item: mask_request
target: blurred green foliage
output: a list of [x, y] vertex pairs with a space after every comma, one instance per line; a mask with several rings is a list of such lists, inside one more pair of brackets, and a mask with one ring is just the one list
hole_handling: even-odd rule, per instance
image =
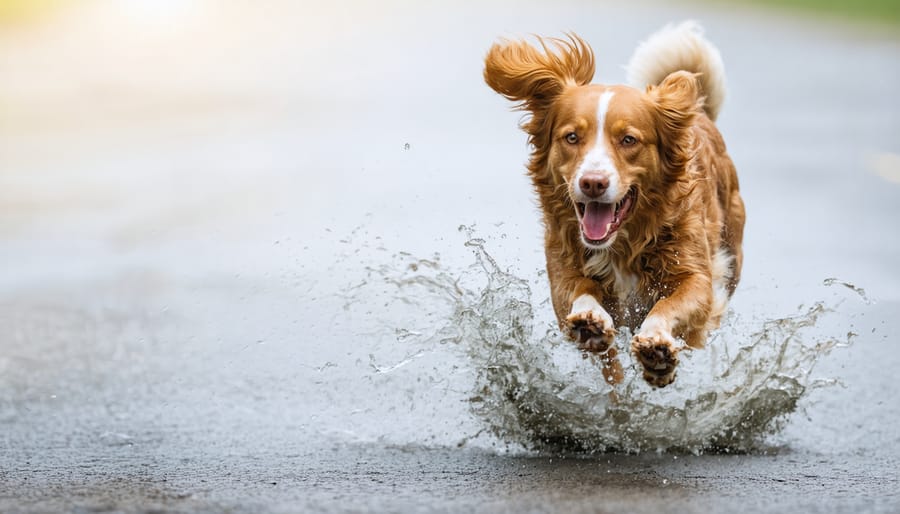
[[900, 0], [724, 0], [733, 2], [792, 11], [796, 13], [809, 12], [832, 17], [837, 17], [859, 21], [876, 21], [884, 23], [900, 24]]

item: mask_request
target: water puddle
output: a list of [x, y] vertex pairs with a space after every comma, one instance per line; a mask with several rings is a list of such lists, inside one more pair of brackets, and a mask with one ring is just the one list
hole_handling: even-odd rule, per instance
[[[444, 267], [438, 256], [426, 259], [403, 253], [394, 255], [392, 263], [369, 267], [367, 282], [379, 282], [389, 290], [385, 304], [416, 316], [401, 315], [393, 320], [394, 341], [404, 349], [401, 358], [389, 365], [370, 364], [377, 375], [426, 361], [442, 373], [432, 354], [450, 347], [469, 366], [461, 393], [483, 429], [502, 443], [540, 451], [565, 452], [719, 451], [738, 452], [758, 450], [767, 437], [777, 432], [809, 390], [835, 383], [811, 378], [816, 363], [834, 348], [851, 344], [855, 333], [834, 335], [822, 330], [819, 321], [833, 313], [839, 302], [817, 302], [777, 319], [745, 319], [731, 311], [703, 350], [682, 352], [677, 381], [664, 389], [653, 389], [642, 380], [639, 365], [627, 351], [620, 351], [626, 379], [614, 388], [603, 381], [599, 364], [584, 356], [557, 331], [545, 286], [504, 271], [469, 227], [460, 227], [476, 260], [470, 267], [456, 271]], [[823, 286], [844, 286], [866, 300], [864, 290], [836, 279], [827, 279]], [[627, 349], [631, 334], [621, 329], [616, 341], [619, 349]]]

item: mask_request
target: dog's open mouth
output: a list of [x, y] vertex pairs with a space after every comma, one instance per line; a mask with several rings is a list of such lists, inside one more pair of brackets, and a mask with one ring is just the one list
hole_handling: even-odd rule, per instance
[[583, 235], [587, 243], [594, 245], [601, 245], [609, 241], [629, 215], [636, 196], [636, 190], [633, 186], [620, 201], [616, 204], [593, 201], [585, 203], [577, 203], [577, 211]]

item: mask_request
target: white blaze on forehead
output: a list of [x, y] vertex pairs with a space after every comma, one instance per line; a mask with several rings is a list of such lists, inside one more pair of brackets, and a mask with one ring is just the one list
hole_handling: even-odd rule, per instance
[[575, 179], [576, 190], [580, 193], [579, 181], [585, 173], [592, 172], [605, 173], [609, 180], [609, 188], [604, 196], [611, 200], [619, 197], [619, 176], [606, 148], [605, 122], [610, 102], [615, 92], [607, 90], [601, 94], [598, 101], [597, 116], [597, 135], [594, 146], [585, 156], [577, 171]]

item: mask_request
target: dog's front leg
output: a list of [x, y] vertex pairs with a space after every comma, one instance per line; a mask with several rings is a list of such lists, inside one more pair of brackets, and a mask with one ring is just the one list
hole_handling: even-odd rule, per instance
[[702, 346], [712, 303], [712, 291], [710, 279], [701, 275], [695, 275], [680, 282], [671, 295], [658, 301], [650, 311], [632, 340], [632, 352], [644, 368], [643, 378], [653, 386], [663, 387], [673, 382], [675, 378], [679, 348], [674, 337], [680, 337], [690, 346], [697, 347]]
[[562, 330], [568, 337], [577, 342], [580, 349], [598, 355], [602, 363], [602, 372], [606, 381], [611, 384], [620, 383], [623, 377], [622, 367], [617, 357], [617, 351], [613, 344], [616, 333], [612, 317], [601, 304], [602, 298], [602, 290], [597, 282], [580, 274], [565, 273], [548, 265], [553, 304]]

